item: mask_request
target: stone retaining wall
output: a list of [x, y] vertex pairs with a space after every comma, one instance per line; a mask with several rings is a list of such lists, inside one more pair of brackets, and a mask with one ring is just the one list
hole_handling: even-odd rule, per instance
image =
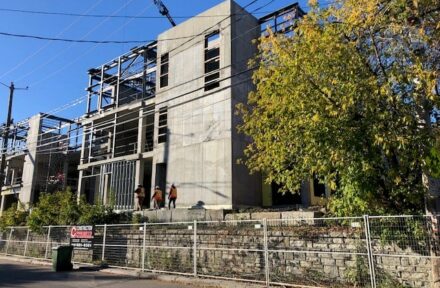
[[[367, 253], [363, 232], [361, 228], [342, 227], [332, 229], [309, 226], [305, 227], [279, 227], [273, 226], [268, 228], [269, 266], [271, 281], [302, 285], [318, 284], [328, 287], [367, 287], [370, 282]], [[199, 274], [265, 281], [264, 233], [262, 228], [256, 228], [252, 225], [245, 226], [223, 225], [219, 227], [197, 227], [197, 269]], [[163, 227], [147, 228], [146, 245], [157, 248], [146, 248], [145, 269], [189, 273], [193, 273], [193, 231], [186, 227]], [[387, 244], [380, 247], [381, 251], [385, 248], [390, 256], [375, 256], [375, 262], [378, 287], [429, 287], [431, 272], [431, 264], [428, 258], [416, 257], [421, 255], [414, 254], [410, 257], [391, 256], [407, 253], [409, 249]], [[142, 249], [133, 247], [121, 252], [118, 259], [126, 259], [128, 267], [141, 267]], [[137, 245], [143, 241], [143, 231], [127, 231], [124, 240], [129, 245]], [[111, 265], [113, 256], [105, 259]], [[379, 250], [379, 246], [372, 249]]]

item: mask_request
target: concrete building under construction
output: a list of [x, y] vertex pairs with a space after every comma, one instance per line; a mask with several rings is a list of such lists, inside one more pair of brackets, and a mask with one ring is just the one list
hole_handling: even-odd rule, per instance
[[150, 208], [150, 198], [155, 185], [167, 193], [172, 182], [178, 187], [178, 208], [231, 209], [254, 206], [300, 205], [306, 206], [323, 204], [329, 193], [328, 189], [316, 181], [305, 181], [299, 194], [281, 194], [276, 184], [266, 185], [261, 175], [251, 175], [246, 167], [237, 163], [250, 140], [236, 130], [241, 120], [235, 112], [237, 104], [247, 102], [248, 93], [255, 88], [251, 78], [253, 71], [247, 64], [257, 53], [256, 39], [265, 35], [267, 25], [276, 33], [292, 34], [297, 19], [305, 14], [296, 3], [280, 9], [258, 19], [231, 0], [226, 1], [165, 31], [152, 43], [130, 49], [127, 53], [88, 71], [87, 102], [85, 114], [77, 121], [46, 114], [39, 114], [14, 126], [8, 139], [6, 178], [1, 194], [1, 212], [17, 201], [26, 206], [36, 202], [40, 193], [64, 189], [69, 186], [90, 203], [112, 204], [119, 211], [134, 209], [134, 191], [137, 185], [144, 185], [146, 193], [144, 208]]
[[[1, 197], [0, 214], [15, 203], [19, 203], [25, 208], [37, 202], [41, 192], [51, 192], [65, 189], [69, 186], [76, 190], [77, 184], [77, 166], [79, 162], [79, 150], [80, 146], [74, 134], [79, 132], [78, 125], [75, 121], [48, 114], [40, 113], [11, 127], [8, 139], [8, 147], [1, 153], [6, 153], [6, 160], [5, 181], [1, 191]], [[0, 129], [0, 134], [3, 135], [4, 125]]]
[[273, 188], [264, 186], [260, 175], [251, 175], [245, 166], [238, 163], [249, 140], [236, 130], [241, 118], [234, 113], [237, 103], [246, 103], [248, 94], [254, 87], [251, 80], [252, 70], [248, 66], [248, 61], [258, 52], [254, 39], [259, 38], [267, 25], [272, 26], [272, 30], [290, 33], [296, 19], [304, 14], [296, 3], [259, 19], [249, 13], [233, 1], [228, 0], [160, 34], [155, 42], [135, 48], [111, 61], [89, 71], [88, 99], [86, 113], [82, 118], [83, 134], [79, 173], [78, 195], [85, 195], [89, 202], [113, 203], [118, 210], [128, 210], [134, 208], [134, 189], [139, 183], [147, 188], [145, 207], [150, 207], [149, 201], [153, 187], [158, 186], [165, 192], [173, 182], [178, 188], [178, 203], [181, 208], [200, 207], [216, 209], [229, 209], [241, 207], [260, 206], [271, 197], [263, 197], [263, 190], [270, 194]]

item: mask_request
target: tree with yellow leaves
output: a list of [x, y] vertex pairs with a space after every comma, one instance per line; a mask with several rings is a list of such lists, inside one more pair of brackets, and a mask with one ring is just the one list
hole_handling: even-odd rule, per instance
[[244, 120], [240, 130], [254, 139], [247, 148], [245, 163], [253, 172], [263, 172], [268, 182], [275, 182], [282, 185], [285, 191], [297, 191], [302, 181], [316, 176], [334, 191], [328, 208], [336, 215], [361, 215], [367, 213], [420, 213], [424, 211], [427, 188], [423, 180], [426, 175], [430, 176], [430, 158], [436, 146], [440, 101], [439, 73], [440, 63], [440, 4], [438, 0], [342, 0], [324, 9], [319, 8], [318, 3], [311, 3], [311, 11], [298, 22], [292, 36], [270, 35], [261, 39], [259, 47], [260, 52], [253, 65], [259, 64], [253, 76], [256, 90], [249, 95], [248, 105], [240, 105], [239, 110]]

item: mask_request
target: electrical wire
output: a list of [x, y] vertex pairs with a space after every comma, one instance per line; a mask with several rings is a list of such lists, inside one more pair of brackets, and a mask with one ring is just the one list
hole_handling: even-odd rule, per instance
[[[48, 75], [42, 79], [39, 80], [33, 83], [34, 86], [51, 78], [64, 70], [83, 58], [86, 55], [96, 48], [98, 44], [95, 44], [95, 45], [89, 48], [83, 53], [81, 54], [73, 60], [56, 70], [52, 72]], [[125, 23], [108, 35], [108, 37], [116, 33], [122, 29], [132, 21], [133, 20], [130, 20]], [[154, 4], [151, 4], [147, 6], [138, 14], [140, 15], [150, 8]]]
[[[46, 66], [61, 55], [65, 53], [76, 43], [70, 43], [70, 45], [65, 48], [60, 50], [57, 54], [53, 55], [52, 57], [42, 64], [29, 71], [25, 74], [20, 77], [17, 81], [21, 81], [20, 80], [25, 78], [42, 68]], [[106, 18], [100, 22], [96, 25], [95, 25], [85, 34], [81, 37], [81, 40], [87, 39], [85, 38], [95, 31], [109, 20], [109, 18]], [[116, 14], [130, 4], [133, 0], [131, 0], [127, 3], [126, 3], [113, 12], [112, 15]]]
[[[12, 72], [16, 70], [26, 63], [31, 59], [40, 53], [51, 44], [51, 42], [47, 42], [47, 43], [36, 50], [30, 55], [25, 58], [11, 69], [1, 75], [0, 78], [1, 79]], [[61, 36], [78, 22], [81, 18], [81, 16], [88, 12], [92, 10], [102, 2], [104, 0], [99, 0], [93, 5], [89, 8], [83, 13], [78, 15], [78, 18], [76, 19], [72, 22], [65, 28], [59, 33], [58, 33], [56, 37], [57, 37]], [[19, 81], [21, 80], [16, 80]]]
[[[232, 39], [233, 40], [239, 37], [241, 37], [245, 34], [257, 27], [258, 27], [260, 26], [255, 26], [255, 27], [250, 29], [244, 33], [243, 33]], [[255, 3], [257, 1], [252, 1], [251, 3], [246, 6], [246, 7], [251, 4]], [[83, 102], [84, 100], [81, 101], [76, 103], [76, 105]], [[82, 98], [81, 96], [80, 100]], [[192, 81], [194, 80], [189, 80]], [[182, 85], [184, 84], [183, 82]], [[178, 87], [173, 87], [176, 88]], [[265, 5], [267, 5], [266, 3]], [[258, 7], [257, 9], [259, 9]], [[56, 128], [55, 130], [57, 130]], [[45, 133], [47, 133], [46, 131]]]
[[[251, 77], [248, 77], [240, 81], [226, 86], [219, 89], [215, 89], [214, 91], [206, 93], [205, 94], [195, 98], [193, 98], [184, 102], [173, 104], [175, 105], [168, 105], [167, 108], [174, 108], [179, 106], [193, 101], [198, 100], [211, 95], [232, 87], [243, 84], [251, 80]], [[203, 86], [196, 88], [192, 90], [173, 97], [164, 101], [155, 103], [155, 107], [160, 107], [161, 104], [165, 104], [169, 102], [196, 92], [205, 88], [204, 84]], [[256, 69], [256, 67], [252, 67], [236, 73], [218, 80], [222, 82], [233, 78], [234, 77], [244, 74]], [[147, 116], [146, 112], [143, 116], [139, 116], [134, 118], [132, 118], [125, 122], [116, 123], [115, 125], [121, 125]], [[43, 145], [36, 145], [36, 148], [59, 143], [61, 141], [57, 140], [52, 142], [41, 144]], [[84, 130], [82, 134], [75, 135], [73, 139], [84, 135]], [[154, 115], [155, 113], [159, 113], [159, 110], [155, 111], [152, 111], [150, 115]], [[129, 113], [139, 113], [139, 110], [135, 110]], [[128, 113], [119, 117], [127, 117]], [[56, 150], [57, 148], [51, 148]], [[98, 131], [102, 131], [102, 129]]]
[[[134, 19], [166, 19], [166, 16], [146, 16], [124, 15], [115, 15], [93, 14], [86, 14], [84, 15], [76, 13], [58, 12], [52, 11], [30, 10], [18, 9], [0, 8], [0, 11], [7, 12], [23, 13], [28, 14], [46, 15], [65, 16], [75, 17], [80, 16], [90, 18], [111, 18]], [[182, 15], [178, 16], [173, 15], [172, 18], [178, 19], [201, 18], [208, 18], [222, 16], [228, 16], [226, 15], [218, 15], [214, 16], [210, 15], [190, 15], [186, 16]], [[259, 14], [270, 13], [268, 12], [259, 12]]]
[[[79, 56], [72, 61], [55, 71], [51, 73], [44, 78], [38, 81], [31, 84], [33, 86], [38, 85], [38, 84], [47, 80], [56, 75], [74, 63], [80, 59], [86, 54], [88, 53], [95, 48], [97, 44], [96, 45], [90, 48], [84, 53]], [[170, 50], [169, 53], [170, 54], [177, 49], [183, 45], [190, 42], [190, 41], [195, 39], [195, 38], [203, 35], [214, 27], [236, 14], [232, 14], [230, 15], [229, 15], [225, 18], [219, 21], [215, 24], [209, 27], [200, 33], [190, 36], [186, 36], [190, 39], [178, 47], [175, 48]], [[244, 9], [255, 3], [259, 1], [260, 0], [254, 0], [249, 3], [242, 8]], [[198, 41], [191, 46], [193, 46], [203, 41], [204, 41], [204, 39], [200, 39], [202, 40]], [[243, 17], [239, 17], [241, 18], [235, 19], [234, 23], [240, 20]], [[115, 33], [121, 29], [122, 28], [121, 26], [118, 30], [114, 31], [111, 35]], [[224, 28], [228, 27], [233, 24], [231, 22], [229, 25]], [[130, 23], [131, 22], [127, 22], [126, 24]], [[176, 53], [176, 55], [178, 54], [180, 53]]]
[[[43, 40], [56, 41], [64, 42], [83, 43], [106, 44], [136, 44], [149, 42], [156, 41], [151, 39], [143, 40], [90, 40], [72, 39], [64, 38], [48, 37], [35, 35], [19, 34], [3, 32], [0, 32], [0, 35], [14, 37], [23, 38], [27, 38], [39, 40]], [[168, 40], [177, 40], [175, 39], [165, 39]]]

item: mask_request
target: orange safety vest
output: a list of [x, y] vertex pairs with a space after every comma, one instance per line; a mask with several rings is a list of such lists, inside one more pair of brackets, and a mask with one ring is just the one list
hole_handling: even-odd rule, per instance
[[157, 201], [159, 202], [162, 201], [162, 191], [159, 189], [155, 189], [154, 195], [153, 198]]
[[177, 197], [177, 188], [173, 187], [171, 187], [170, 190], [169, 198], [172, 199], [176, 199]]

